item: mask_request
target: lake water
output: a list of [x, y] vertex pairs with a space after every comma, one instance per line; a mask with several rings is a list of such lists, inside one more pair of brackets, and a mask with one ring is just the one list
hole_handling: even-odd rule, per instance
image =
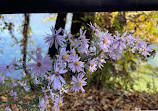
[[[47, 34], [51, 34], [51, 32], [50, 28], [53, 26], [55, 26], [55, 20], [48, 21], [44, 21], [45, 18], [48, 18], [53, 16], [53, 14], [48, 14], [48, 13], [46, 14], [30, 14], [30, 26], [33, 33], [31, 36], [32, 37], [27, 40], [29, 41], [31, 40], [35, 41], [36, 45], [32, 44], [28, 44], [28, 52], [30, 52], [32, 50], [37, 48], [37, 46], [42, 47], [43, 54], [47, 54], [48, 50], [48, 46], [49, 45], [45, 44], [44, 38], [46, 35]], [[6, 63], [10, 63], [14, 57], [22, 58], [21, 51], [19, 50], [23, 47], [20, 47], [20, 44], [16, 45], [16, 44], [12, 47], [10, 46], [14, 43], [14, 39], [12, 39], [10, 34], [9, 31], [5, 30], [4, 31], [0, 33], [0, 39], [1, 37], [0, 43], [0, 47], [3, 47], [3, 53], [4, 54], [0, 53], [0, 64], [4, 62]], [[23, 38], [23, 35], [22, 35], [20, 30], [18, 30], [21, 25], [23, 24], [24, 20], [24, 15], [22, 14], [5, 14], [4, 16], [6, 21], [10, 21], [15, 25], [14, 28], [14, 33], [15, 37], [19, 40]], [[68, 13], [67, 20], [66, 24], [65, 29], [69, 31], [70, 30], [72, 15], [71, 13]], [[8, 76], [19, 77], [17, 74], [17, 72], [13, 72], [16, 74], [7, 74]]]
[[[46, 14], [31, 14], [30, 17], [30, 26], [32, 30], [33, 34], [31, 38], [29, 38], [29, 42], [31, 40], [35, 41], [37, 45], [29, 44], [28, 47], [28, 51], [30, 51], [37, 48], [37, 46], [43, 47], [42, 48], [43, 50], [43, 54], [47, 54], [48, 50], [48, 45], [44, 43], [44, 38], [46, 34], [51, 34], [50, 28], [55, 25], [55, 20], [48, 21], [44, 21], [45, 18], [48, 18], [53, 16], [53, 14], [48, 14], [48, 13]], [[6, 63], [10, 63], [14, 57], [18, 57], [20, 58], [22, 57], [20, 49], [23, 48], [18, 45], [14, 45], [12, 48], [11, 45], [12, 44], [14, 43], [14, 39], [11, 38], [11, 36], [7, 30], [6, 30], [0, 33], [0, 38], [3, 40], [0, 40], [0, 47], [3, 47], [3, 54], [0, 53], [0, 64], [4, 62]], [[24, 20], [24, 15], [22, 14], [5, 14], [5, 20], [8, 21], [12, 21], [15, 26], [14, 29], [14, 33], [15, 37], [19, 40], [22, 39], [22, 35], [19, 29], [19, 25], [20, 26], [23, 24]], [[70, 12], [67, 17], [67, 20], [65, 29], [69, 31], [70, 30], [72, 15]], [[158, 55], [156, 52], [156, 56], [152, 59], [149, 59], [149, 63], [153, 66], [157, 67], [158, 65]], [[17, 72], [14, 73], [16, 74], [7, 74], [8, 76], [19, 77], [21, 77], [17, 75]], [[156, 48], [157, 50], [158, 52], [158, 48]]]

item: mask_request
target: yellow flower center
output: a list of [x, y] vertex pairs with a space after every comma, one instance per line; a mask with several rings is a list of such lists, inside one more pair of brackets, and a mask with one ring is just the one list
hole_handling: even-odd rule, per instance
[[79, 62], [75, 62], [75, 65], [78, 66], [79, 64]]
[[58, 105], [61, 106], [62, 104], [62, 102], [59, 102]]
[[76, 54], [76, 51], [73, 51], [74, 54]]
[[73, 37], [71, 35], [70, 39], [73, 40]]
[[104, 38], [103, 43], [106, 43], [108, 41], [105, 39]]
[[84, 39], [83, 35], [82, 37], [78, 38], [81, 40]]
[[80, 81], [78, 81], [78, 85], [81, 86], [82, 84], [82, 82]]
[[68, 59], [68, 56], [67, 55], [63, 55], [62, 58], [64, 60]]
[[50, 80], [50, 77], [48, 77], [48, 80]]
[[84, 51], [85, 55], [87, 52], [88, 51]]
[[91, 67], [95, 66], [93, 65], [95, 64], [91, 64]]

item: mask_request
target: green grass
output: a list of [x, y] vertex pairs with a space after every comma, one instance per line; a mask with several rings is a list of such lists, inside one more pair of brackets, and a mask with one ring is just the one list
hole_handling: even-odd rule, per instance
[[136, 78], [134, 82], [134, 89], [138, 91], [155, 92], [158, 92], [158, 77], [154, 77], [150, 75], [140, 74], [136, 73], [132, 73], [132, 77]]
[[158, 92], [158, 75], [157, 77], [158, 73], [157, 68], [155, 68], [148, 64], [141, 66], [136, 70], [137, 71], [131, 73], [131, 75], [134, 79], [135, 80], [134, 83], [134, 89], [138, 91], [154, 92]]

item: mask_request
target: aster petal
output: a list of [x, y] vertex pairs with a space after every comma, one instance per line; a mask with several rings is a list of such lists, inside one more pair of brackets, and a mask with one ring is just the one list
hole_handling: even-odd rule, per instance
[[61, 69], [59, 71], [60, 74], [63, 74], [67, 72], [69, 70], [65, 70]]
[[73, 81], [77, 82], [77, 80], [75, 76], [73, 76], [72, 79]]
[[30, 57], [31, 58], [36, 62], [37, 62], [39, 61], [32, 56], [33, 55], [28, 54]]
[[60, 81], [64, 84], [66, 83], [63, 77], [61, 76], [59, 76]]
[[55, 74], [51, 76], [51, 81], [53, 82], [55, 77]]
[[53, 86], [54, 90], [58, 90], [56, 89], [60, 90], [62, 87], [61, 83], [59, 79], [59, 77], [55, 77], [53, 82]]
[[39, 51], [36, 50], [36, 57], [38, 61], [41, 61], [42, 57], [41, 54], [41, 50], [43, 49], [39, 48], [38, 47]]
[[61, 32], [62, 28], [61, 27], [56, 31], [56, 35], [57, 35]]

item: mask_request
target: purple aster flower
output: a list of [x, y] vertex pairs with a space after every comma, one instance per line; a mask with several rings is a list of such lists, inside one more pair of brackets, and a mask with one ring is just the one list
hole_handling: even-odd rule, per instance
[[26, 84], [23, 80], [22, 82], [18, 81], [19, 84], [21, 84], [19, 85], [23, 87], [27, 85]]
[[83, 47], [82, 45], [81, 47], [77, 47], [79, 48], [77, 49], [80, 54], [84, 54], [89, 55], [89, 53], [88, 46]]
[[18, 97], [16, 96], [13, 97], [15, 102], [16, 101], [18, 100]]
[[78, 74], [77, 78], [73, 76], [72, 79], [73, 81], [70, 83], [74, 85], [73, 86], [71, 89], [72, 91], [79, 92], [80, 89], [83, 93], [84, 91], [83, 86], [85, 86], [87, 82], [85, 80], [88, 78], [83, 78], [84, 76], [84, 74], [80, 74], [82, 73]]
[[112, 34], [109, 34], [107, 31], [106, 33], [102, 33], [101, 37], [100, 35], [101, 40], [99, 44], [100, 48], [105, 52], [108, 52], [109, 50], [109, 48], [112, 42], [112, 38], [114, 38], [110, 35]]
[[135, 41], [135, 37], [134, 36], [130, 34], [130, 36], [129, 34], [126, 38], [125, 36], [125, 40], [127, 41], [127, 46], [132, 46], [133, 47]]
[[74, 48], [72, 49], [70, 49], [70, 53], [69, 58], [70, 62], [72, 60], [73, 56], [75, 56], [77, 52], [76, 51]]
[[5, 82], [5, 76], [0, 76], [0, 84], [4, 84]]
[[85, 31], [83, 32], [81, 28], [80, 31], [80, 35], [79, 39], [77, 43], [78, 44], [77, 48], [79, 49], [77, 49], [79, 53], [83, 54], [85, 54], [83, 53], [88, 54], [87, 52], [89, 52], [88, 48], [89, 46], [88, 42], [89, 44], [89, 39], [86, 39], [85, 33], [87, 32]]
[[96, 33], [99, 33], [99, 29], [96, 23], [95, 22], [93, 27], [93, 25], [90, 21], [90, 24], [87, 25], [89, 25], [91, 29], [95, 30]]
[[15, 91], [14, 93], [12, 89], [9, 93], [11, 96], [16, 96], [17, 94]]
[[13, 90], [12, 90], [8, 93], [12, 96], [14, 96], [14, 101], [18, 100], [17, 93], [18, 92], [13, 92]]
[[86, 29], [83, 33], [82, 29], [80, 29], [80, 37], [77, 39], [81, 40], [82, 44], [85, 46], [89, 43], [89, 39], [86, 39], [85, 32], [86, 34]]
[[26, 84], [23, 80], [22, 82], [18, 81], [18, 82], [20, 85], [21, 86], [26, 90], [24, 91], [28, 91], [27, 92], [31, 89], [27, 87], [26, 88]]
[[54, 105], [53, 109], [54, 107], [55, 109], [55, 111], [59, 111], [61, 106], [63, 106], [63, 97], [58, 96], [55, 100]]
[[0, 65], [0, 73], [2, 73], [6, 74], [7, 72], [12, 73], [13, 73], [14, 69], [18, 67], [14, 65], [16, 65], [16, 58], [14, 58], [10, 64], [8, 64], [4, 63]]
[[96, 34], [97, 37], [101, 39], [101, 38], [104, 34], [106, 32], [98, 31]]
[[30, 88], [28, 87], [24, 87], [25, 91], [28, 92], [30, 91]]
[[71, 64], [70, 62], [68, 66], [72, 71], [73, 72], [75, 73], [77, 70], [77, 72], [84, 71], [83, 67], [84, 69], [84, 62], [79, 61], [80, 59], [81, 58], [77, 56], [79, 55], [75, 55], [75, 57], [74, 55], [71, 61]]
[[46, 72], [47, 74], [49, 70], [50, 71], [52, 67], [52, 61], [49, 56], [45, 56], [44, 59], [41, 54], [41, 48], [39, 48], [39, 51], [36, 51], [36, 58], [32, 57], [34, 56], [28, 55], [37, 63], [31, 63], [27, 65], [27, 69], [31, 69], [31, 71], [29, 72], [33, 73], [31, 74], [37, 76], [39, 72], [40, 76], [42, 76], [42, 77], [46, 75]]
[[115, 50], [116, 48], [121, 54], [122, 52], [126, 47], [125, 43], [126, 41], [125, 37], [127, 33], [128, 32], [123, 33], [123, 34], [120, 38], [120, 33], [119, 35], [118, 31], [116, 36], [114, 36], [116, 40], [112, 43]]
[[5, 109], [5, 111], [11, 111], [10, 107], [8, 105]]
[[46, 102], [43, 98], [39, 98], [39, 106], [38, 106], [40, 109], [40, 111], [44, 111], [45, 110], [47, 106]]
[[79, 39], [86, 39], [85, 32], [86, 34], [87, 30], [84, 31], [84, 33], [82, 29], [80, 29], [80, 35]]
[[105, 60], [98, 57], [96, 58], [97, 64], [97, 65], [101, 70], [103, 66], [104, 65], [102, 64], [107, 62]]
[[[60, 69], [62, 69], [66, 68], [67, 64], [67, 62], [59, 61], [57, 59], [57, 63]], [[69, 58], [68, 57], [68, 59], [69, 59]]]
[[58, 48], [58, 44], [61, 48], [63, 46], [65, 41], [66, 41], [64, 37], [64, 36], [59, 35], [59, 33], [63, 30], [60, 28], [56, 31], [52, 26], [51, 32], [52, 30], [52, 35], [49, 35], [45, 38], [46, 42], [47, 43], [48, 43], [51, 48], [52, 46], [55, 42], [55, 46], [57, 50]]
[[66, 51], [66, 48], [64, 48], [60, 51], [60, 55], [56, 55], [58, 58], [59, 59], [56, 61], [61, 62], [70, 61], [68, 59], [69, 57], [68, 52], [70, 51]]
[[139, 39], [139, 38], [138, 34], [135, 39], [135, 47], [136, 49], [140, 49], [142, 46], [142, 45], [146, 44], [145, 40], [143, 39]]
[[93, 60], [90, 60], [89, 64], [90, 62], [89, 71], [92, 72], [93, 72], [97, 70], [96, 66], [97, 68], [97, 62], [94, 58]]
[[149, 47], [151, 46], [147, 46], [147, 43], [146, 43], [142, 45], [141, 49], [143, 49], [138, 53], [140, 53], [145, 56], [150, 55], [149, 52], [154, 51]]
[[69, 33], [65, 30], [63, 30], [64, 33], [66, 37], [70, 42], [70, 44], [73, 40], [73, 36], [72, 36], [70, 31]]
[[15, 56], [10, 64], [12, 68], [13, 69], [15, 69], [19, 66], [15, 66], [17, 65], [17, 60]]
[[112, 47], [111, 49], [110, 47], [109, 54], [109, 55], [112, 59], [117, 60], [121, 58], [122, 54], [122, 53], [117, 50], [116, 50]]
[[54, 63], [54, 70], [55, 74], [51, 76], [52, 86], [54, 89], [54, 90], [58, 90], [56, 89], [60, 90], [62, 87], [62, 83], [65, 84], [66, 83], [64, 79], [64, 78], [60, 75], [66, 73], [67, 71], [68, 70], [64, 70], [59, 68], [57, 63]]
[[78, 47], [78, 46], [81, 41], [77, 39], [75, 39], [71, 42], [70, 46], [71, 50], [73, 47], [74, 49]]
[[5, 63], [4, 63], [0, 65], [0, 72], [6, 74], [7, 72], [12, 73], [13, 73], [14, 69], [14, 67], [12, 63], [9, 64], [9, 65]]

